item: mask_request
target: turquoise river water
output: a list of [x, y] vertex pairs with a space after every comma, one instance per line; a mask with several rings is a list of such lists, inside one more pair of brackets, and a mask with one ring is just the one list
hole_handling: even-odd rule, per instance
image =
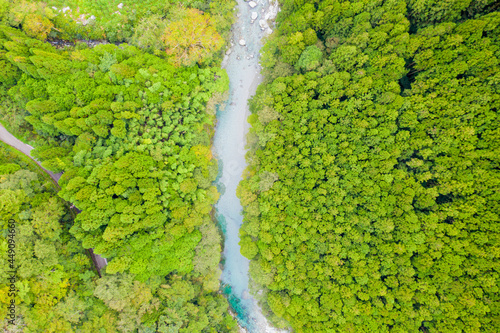
[[257, 86], [261, 81], [259, 58], [259, 51], [261, 47], [261, 40], [269, 31], [262, 20], [269, 16], [269, 3], [265, 0], [254, 1], [258, 5], [252, 8], [250, 3], [238, 0], [237, 8], [239, 12], [237, 21], [234, 25], [231, 51], [224, 60], [223, 66], [227, 71], [230, 81], [230, 94], [225, 106], [218, 110], [213, 150], [219, 162], [219, 175], [217, 183], [221, 196], [216, 206], [218, 220], [225, 235], [224, 256], [224, 269], [222, 274], [221, 281], [226, 287], [224, 289], [241, 327], [252, 333], [275, 332], [267, 323], [255, 300], [248, 292], [248, 275], [249, 261], [240, 254], [238, 231], [242, 223], [242, 208], [236, 194], [236, 189], [242, 178], [242, 173], [246, 166], [245, 159], [245, 139], [248, 128], [247, 118], [249, 114], [247, 102], [255, 92]]

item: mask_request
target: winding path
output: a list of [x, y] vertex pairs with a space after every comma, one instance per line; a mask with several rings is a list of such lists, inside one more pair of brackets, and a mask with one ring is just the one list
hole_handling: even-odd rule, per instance
[[15, 148], [36, 162], [53, 180], [57, 183], [62, 174], [62, 173], [55, 174], [52, 172], [43, 168], [41, 165], [41, 163], [30, 155], [31, 150], [34, 149], [32, 146], [26, 144], [19, 140], [6, 130], [4, 126], [0, 124], [0, 140], [9, 145]]
[[[31, 146], [24, 143], [15, 137], [9, 132], [0, 123], [0, 140], [9, 145], [15, 148], [36, 162], [55, 182], [57, 184], [62, 174], [61, 172], [56, 174], [48, 170], [44, 169], [39, 161], [32, 157], [30, 153], [34, 148]], [[107, 265], [107, 259], [103, 258], [98, 255], [93, 253], [92, 249], [88, 249], [94, 264], [100, 275], [100, 270]]]

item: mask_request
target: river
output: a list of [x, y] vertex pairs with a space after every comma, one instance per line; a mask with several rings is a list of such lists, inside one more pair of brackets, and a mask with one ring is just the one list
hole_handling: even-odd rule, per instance
[[[242, 208], [236, 194], [236, 189], [242, 178], [242, 173], [246, 166], [245, 157], [246, 134], [249, 126], [247, 119], [249, 113], [247, 101], [253, 96], [258, 85], [263, 80], [260, 74], [259, 55], [262, 37], [271, 32], [266, 19], [273, 19], [277, 11], [277, 3], [271, 4], [266, 0], [246, 2], [242, 0], [237, 0], [238, 18], [232, 29], [233, 33], [231, 52], [227, 54], [223, 62], [223, 66], [227, 71], [230, 81], [229, 97], [225, 104], [225, 109], [217, 111], [217, 124], [215, 133], [213, 150], [219, 161], [220, 169], [217, 183], [221, 196], [216, 206], [217, 218], [225, 235], [224, 256], [224, 269], [220, 281], [231, 288], [228, 297], [239, 323], [247, 332], [254, 333], [279, 332], [268, 324], [255, 300], [249, 293], [248, 287], [249, 279], [248, 275], [249, 261], [240, 254], [239, 239], [238, 234], [242, 221]], [[0, 125], [0, 139], [30, 157], [30, 152], [33, 148], [17, 139]], [[106, 265], [106, 259], [94, 255], [99, 269]], [[44, 169], [57, 183], [60, 176]]]
[[237, 0], [237, 9], [239, 13], [237, 21], [233, 26], [233, 32], [231, 53], [224, 58], [223, 66], [227, 71], [230, 81], [229, 97], [223, 110], [218, 110], [213, 150], [219, 161], [220, 169], [217, 183], [221, 196], [216, 206], [217, 217], [225, 236], [224, 253], [223, 251], [224, 265], [221, 281], [224, 285], [230, 286], [229, 301], [241, 326], [251, 333], [276, 332], [273, 328], [268, 325], [254, 298], [249, 294], [248, 287], [249, 279], [248, 275], [249, 261], [240, 254], [239, 238], [238, 234], [242, 221], [242, 208], [236, 194], [236, 189], [242, 178], [242, 173], [246, 166], [245, 157], [246, 134], [249, 126], [247, 119], [249, 112], [247, 102], [255, 92], [258, 85], [262, 80], [260, 73], [259, 56], [259, 51], [261, 47], [261, 39], [270, 31], [263, 20], [276, 10], [278, 6], [269, 8], [269, 3], [265, 0], [258, 1], [256, 7], [251, 8], [252, 3]]

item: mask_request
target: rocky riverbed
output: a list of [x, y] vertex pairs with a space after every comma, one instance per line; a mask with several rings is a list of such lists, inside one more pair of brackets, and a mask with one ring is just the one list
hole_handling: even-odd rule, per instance
[[[248, 275], [249, 261], [240, 254], [239, 239], [238, 234], [242, 221], [242, 208], [236, 194], [236, 189], [242, 178], [242, 173], [246, 166], [245, 157], [246, 134], [249, 126], [247, 119], [249, 114], [248, 101], [254, 94], [258, 85], [263, 80], [260, 73], [259, 54], [261, 46], [261, 39], [272, 31], [271, 26], [278, 10], [277, 4], [270, 4], [265, 0], [245, 2], [238, 0], [238, 19], [232, 30], [233, 35], [230, 47], [223, 62], [223, 67], [227, 70], [230, 80], [229, 98], [224, 109], [218, 111], [217, 116], [218, 121], [215, 134], [213, 150], [220, 163], [220, 172], [217, 184], [219, 189], [222, 194], [216, 206], [218, 219], [225, 234], [224, 259], [224, 269], [221, 279], [223, 284], [229, 287], [228, 297], [242, 330], [253, 333], [277, 332], [267, 322], [256, 301], [250, 294], [248, 288], [249, 279]], [[255, 24], [257, 19], [266, 21], [262, 24]]]

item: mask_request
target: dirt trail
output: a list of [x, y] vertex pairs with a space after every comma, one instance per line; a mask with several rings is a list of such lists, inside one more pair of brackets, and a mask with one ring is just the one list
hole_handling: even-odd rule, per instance
[[[9, 145], [15, 148], [29, 157], [37, 163], [53, 180], [57, 183], [63, 173], [57, 173], [57, 174], [43, 168], [40, 162], [31, 156], [30, 153], [34, 148], [31, 146], [26, 144], [19, 140], [6, 130], [5, 127], [0, 124], [0, 140]], [[107, 265], [107, 260], [94, 253], [90, 249], [90, 253], [95, 266], [99, 272]]]

